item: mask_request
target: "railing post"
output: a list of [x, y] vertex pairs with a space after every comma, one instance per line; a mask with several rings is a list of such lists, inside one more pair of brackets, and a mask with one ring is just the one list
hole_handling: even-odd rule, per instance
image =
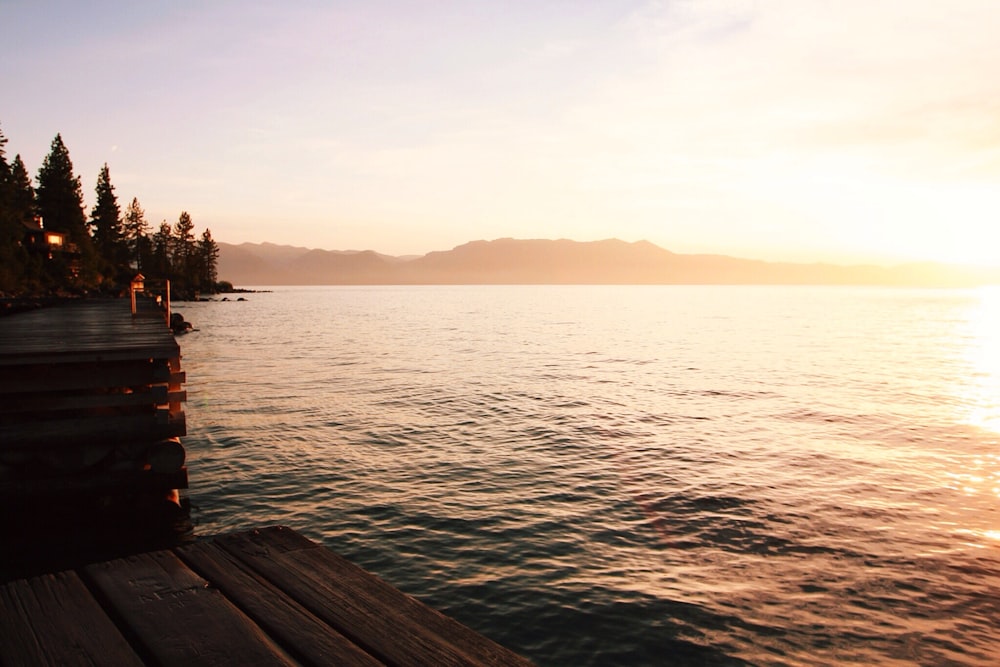
[[145, 278], [141, 273], [137, 273], [130, 283], [131, 312], [133, 319], [137, 313], [136, 292], [144, 289], [144, 284]]

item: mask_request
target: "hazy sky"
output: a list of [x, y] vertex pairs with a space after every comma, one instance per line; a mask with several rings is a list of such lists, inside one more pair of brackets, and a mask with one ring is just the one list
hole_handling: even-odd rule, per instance
[[137, 196], [151, 223], [174, 222], [183, 209], [222, 242], [265, 241], [331, 249], [372, 249], [391, 254], [423, 253], [497, 237], [649, 240], [675, 252], [716, 252], [767, 259], [893, 262], [914, 259], [1000, 263], [1000, 3], [995, 0], [748, 0], [458, 2], [243, 0], [229, 2], [0, 0], [0, 128], [8, 139], [8, 160], [19, 152], [34, 177], [56, 133], [61, 133], [83, 183], [88, 214], [100, 166], [106, 161], [122, 207]]

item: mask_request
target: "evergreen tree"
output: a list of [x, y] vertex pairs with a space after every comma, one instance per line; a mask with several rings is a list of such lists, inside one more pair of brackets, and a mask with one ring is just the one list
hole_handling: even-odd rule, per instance
[[12, 210], [13, 189], [11, 183], [12, 178], [11, 167], [7, 162], [5, 148], [8, 141], [0, 129], [0, 291], [11, 291], [17, 289], [18, 275], [15, 258], [19, 230], [15, 215]]
[[217, 244], [212, 237], [210, 229], [206, 228], [201, 237], [198, 244], [198, 252], [200, 273], [199, 282], [202, 290], [215, 291], [218, 280], [217, 268], [219, 253], [219, 249]]
[[149, 268], [152, 277], [167, 279], [173, 278], [171, 269], [170, 254], [172, 242], [172, 230], [170, 225], [164, 220], [161, 224], [158, 230], [153, 236], [151, 240], [151, 260]]
[[96, 249], [105, 266], [118, 274], [126, 260], [126, 253], [120, 208], [110, 180], [109, 168], [106, 162], [100, 171], [96, 188], [96, 203], [91, 213], [91, 225], [93, 229], [93, 241]]
[[192, 278], [196, 277], [194, 262], [196, 255], [195, 237], [193, 232], [194, 224], [189, 214], [185, 211], [181, 213], [174, 229], [174, 246], [171, 258], [171, 264], [178, 278], [185, 288], [194, 287]]
[[23, 245], [26, 229], [25, 223], [32, 224], [35, 213], [35, 196], [30, 177], [19, 153], [10, 165], [7, 200], [3, 208], [4, 225], [5, 229], [4, 238], [0, 243], [4, 248], [0, 253], [0, 263], [4, 266], [5, 278], [0, 281], [6, 285], [6, 289], [22, 293], [39, 291], [43, 285], [43, 267], [39, 256], [31, 257]]
[[6, 138], [0, 130], [0, 291], [6, 293], [21, 294], [38, 291], [41, 287], [41, 263], [29, 256], [23, 245], [26, 230], [24, 223], [30, 223], [34, 215], [34, 192], [29, 175], [19, 153], [9, 165], [5, 154]]
[[10, 211], [19, 223], [29, 223], [33, 220], [35, 212], [35, 192], [28, 171], [21, 158], [20, 154], [17, 154], [10, 166]]
[[37, 176], [38, 186], [36, 192], [38, 210], [43, 219], [46, 229], [67, 233], [73, 243], [80, 243], [89, 238], [83, 206], [83, 200], [80, 179], [73, 174], [73, 166], [67, 149], [58, 133], [52, 142], [50, 152], [45, 158]]
[[[6, 205], [7, 201], [5, 198], [6, 194], [6, 185], [9, 179], [10, 172], [10, 168], [6, 160], [6, 145], [8, 141], [0, 128], [0, 204]], [[5, 208], [0, 208], [0, 212], [6, 210]]]
[[5, 247], [16, 237], [14, 225], [15, 221], [11, 211], [13, 194], [11, 185], [12, 177], [12, 170], [6, 159], [6, 146], [8, 140], [0, 129], [0, 248]]
[[82, 287], [93, 286], [96, 281], [96, 258], [87, 228], [80, 179], [73, 174], [73, 166], [61, 135], [57, 134], [51, 145], [50, 153], [45, 157], [37, 176], [36, 203], [38, 212], [42, 217], [46, 229], [65, 233], [77, 255], [68, 257], [69, 261], [55, 261], [50, 264], [55, 274], [53, 278], [61, 285], [75, 284]]
[[137, 199], [133, 198], [126, 210], [123, 225], [123, 233], [128, 248], [130, 261], [139, 272], [145, 269], [144, 259], [148, 259], [150, 242], [149, 237], [150, 227], [146, 221], [144, 212]]

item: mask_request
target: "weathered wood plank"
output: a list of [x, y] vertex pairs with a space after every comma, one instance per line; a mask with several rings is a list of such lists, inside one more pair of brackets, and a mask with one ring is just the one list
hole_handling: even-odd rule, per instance
[[144, 470], [116, 470], [93, 472], [83, 475], [63, 475], [51, 477], [12, 478], [8, 477], [0, 477], [0, 499], [9, 503], [13, 498], [23, 502], [33, 502], [44, 496], [52, 498], [59, 496], [68, 497], [78, 494], [113, 489], [120, 493], [139, 492], [147, 492], [152, 494], [188, 488], [187, 469], [183, 466], [180, 470], [162, 473]]
[[299, 661], [319, 667], [334, 664], [347, 666], [372, 667], [384, 665], [302, 607], [284, 593], [215, 544], [207, 542], [200, 542], [176, 549], [176, 553], [196, 571], [224, 593]]
[[[19, 394], [100, 389], [119, 387], [139, 387], [154, 384], [166, 384], [172, 381], [168, 360], [142, 357], [115, 362], [66, 363], [23, 364], [4, 368], [0, 382], [0, 394]], [[178, 378], [182, 382], [186, 378]]]
[[186, 402], [186, 391], [169, 392], [167, 385], [151, 386], [147, 391], [134, 391], [130, 393], [59, 394], [35, 393], [12, 395], [0, 402], [0, 415], [14, 415], [21, 413], [43, 411], [50, 412], [72, 410], [85, 410], [141, 406], [153, 406], [166, 405], [171, 402]]
[[143, 664], [139, 657], [77, 576], [70, 571], [10, 582], [0, 589], [0, 606], [4, 613], [0, 615], [0, 665], [115, 665], [130, 666]]
[[130, 633], [160, 664], [195, 666], [293, 665], [294, 661], [216, 588], [190, 570], [172, 552], [160, 551], [86, 566], [85, 573], [106, 598]]
[[61, 363], [134, 358], [138, 355], [152, 358], [178, 356], [179, 346], [163, 319], [131, 318], [129, 302], [122, 300], [85, 301], [2, 318], [0, 322], [0, 367], [25, 363], [24, 361]]
[[77, 447], [94, 444], [113, 444], [117, 443], [153, 441], [186, 435], [186, 420], [183, 412], [171, 416], [166, 409], [143, 415], [97, 415], [92, 417], [0, 424], [0, 441], [6, 449], [39, 447], [56, 448], [62, 445]]
[[269, 528], [85, 566], [79, 571], [45, 575], [0, 586], [0, 664], [219, 665], [354, 665], [361, 667], [384, 665], [530, 665], [528, 661], [422, 604], [315, 543], [285, 528]]
[[166, 343], [162, 344], [154, 340], [146, 341], [133, 337], [130, 347], [120, 346], [116, 348], [106, 344], [106, 339], [78, 339], [73, 341], [78, 346], [74, 349], [70, 349], [68, 343], [61, 345], [67, 349], [60, 350], [46, 349], [40, 341], [20, 352], [0, 355], [0, 368], [21, 365], [25, 363], [38, 364], [60, 364], [126, 361], [137, 358], [153, 358], [160, 359], [169, 358], [178, 354], [178, 348]]
[[377, 657], [391, 664], [477, 665], [529, 665], [527, 660], [398, 590], [376, 577], [330, 551], [287, 529], [278, 527], [219, 537], [217, 541], [222, 547], [286, 592], [299, 603]]

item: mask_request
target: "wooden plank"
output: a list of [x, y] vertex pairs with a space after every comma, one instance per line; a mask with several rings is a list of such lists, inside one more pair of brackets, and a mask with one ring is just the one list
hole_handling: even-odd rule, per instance
[[174, 344], [162, 343], [155, 340], [142, 340], [133, 335], [127, 347], [121, 343], [115, 344], [105, 338], [88, 340], [81, 337], [74, 340], [75, 348], [66, 343], [61, 344], [57, 350], [47, 347], [40, 341], [15, 353], [0, 354], [0, 367], [17, 366], [27, 363], [38, 364], [60, 364], [110, 362], [123, 361], [140, 358], [169, 358], [178, 354], [179, 348]]
[[135, 387], [168, 383], [173, 379], [167, 361], [145, 357], [117, 362], [56, 364], [52, 363], [35, 365], [25, 364], [5, 368], [0, 376], [0, 394], [18, 394], [45, 392], [104, 389], [116, 387]]
[[216, 538], [222, 547], [286, 592], [299, 603], [370, 653], [390, 664], [479, 665], [530, 665], [527, 660], [402, 592], [330, 551], [286, 528], [277, 527]]
[[28, 361], [61, 363], [126, 358], [179, 356], [179, 346], [163, 320], [138, 318], [131, 318], [129, 303], [123, 300], [86, 301], [0, 318], [0, 366], [17, 365]]
[[0, 500], [9, 503], [15, 500], [21, 502], [33, 501], [41, 497], [70, 496], [86, 493], [112, 490], [117, 493], [140, 492], [166, 492], [171, 490], [188, 488], [188, 479], [186, 466], [177, 471], [162, 473], [144, 470], [118, 470], [94, 472], [90, 471], [82, 475], [62, 475], [50, 477], [14, 478], [0, 477]]
[[143, 664], [121, 633], [109, 619], [75, 573], [63, 572], [9, 583], [0, 588], [0, 605], [4, 612], [0, 617], [0, 665], [96, 665], [100, 664], [130, 666]]
[[129, 632], [158, 663], [166, 665], [206, 666], [293, 665], [294, 661], [216, 588], [190, 570], [170, 551], [159, 551], [92, 565], [85, 567], [86, 576], [107, 600]]
[[383, 665], [530, 665], [528, 661], [441, 614], [289, 529], [271, 528], [85, 566], [79, 573], [66, 572], [0, 585], [0, 664], [74, 665], [79, 664], [150, 665], [353, 665], [364, 667]]
[[32, 393], [8, 396], [0, 404], [0, 415], [13, 415], [20, 413], [44, 411], [51, 412], [70, 410], [90, 410], [108, 408], [130, 407], [147, 405], [152, 406], [166, 405], [171, 402], [185, 402], [187, 397], [184, 391], [170, 392], [165, 385], [151, 386], [148, 391], [133, 391], [129, 393], [65, 394]]
[[319, 667], [334, 664], [346, 666], [371, 667], [383, 664], [302, 607], [285, 594], [213, 543], [199, 542], [175, 550], [180, 557], [233, 601], [271, 636], [299, 661]]
[[144, 415], [104, 415], [67, 419], [56, 419], [8, 424], [0, 424], [0, 441], [6, 449], [18, 448], [22, 449], [44, 447], [53, 448], [94, 444], [107, 444], [154, 441], [186, 435], [186, 419], [183, 412], [171, 416], [167, 410], [158, 410]]

